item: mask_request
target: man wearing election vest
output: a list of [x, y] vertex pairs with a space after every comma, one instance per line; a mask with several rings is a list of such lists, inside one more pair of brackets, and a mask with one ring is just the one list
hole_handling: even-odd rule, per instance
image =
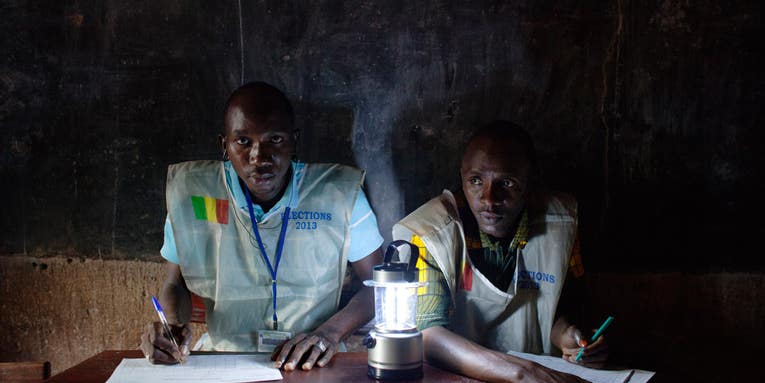
[[461, 164], [461, 189], [454, 193], [446, 191], [423, 205], [393, 227], [393, 239], [407, 239], [420, 247], [418, 266], [421, 280], [429, 283], [418, 291], [418, 327], [423, 333], [425, 357], [428, 362], [464, 375], [491, 382], [577, 382], [579, 378], [544, 367], [506, 353], [510, 351], [551, 354], [560, 353], [565, 360], [593, 367], [600, 366], [606, 355], [603, 338], [586, 348], [579, 363], [574, 358], [580, 350], [582, 332], [569, 321], [569, 308], [573, 303], [567, 291], [583, 273], [577, 240], [577, 202], [567, 194], [536, 191], [536, 162], [531, 136], [518, 126], [506, 121], [496, 121], [481, 128], [468, 143]]
[[225, 109], [225, 131], [220, 137], [223, 161], [194, 161], [171, 165], [168, 170], [166, 194], [168, 216], [165, 225], [165, 240], [161, 253], [168, 261], [168, 276], [159, 296], [175, 339], [168, 338], [159, 322], [152, 323], [143, 335], [141, 349], [152, 363], [172, 364], [185, 360], [190, 342], [190, 292], [204, 300], [207, 333], [201, 343], [202, 350], [227, 351], [269, 351], [277, 367], [289, 370], [326, 365], [341, 346], [341, 341], [354, 330], [369, 321], [374, 313], [372, 291], [364, 287], [338, 312], [343, 281], [348, 261], [361, 280], [371, 279], [372, 267], [382, 261], [380, 249], [382, 242], [376, 220], [362, 189], [364, 171], [336, 164], [308, 164], [294, 161], [297, 138], [291, 104], [281, 91], [268, 84], [259, 82], [243, 85], [230, 96]]

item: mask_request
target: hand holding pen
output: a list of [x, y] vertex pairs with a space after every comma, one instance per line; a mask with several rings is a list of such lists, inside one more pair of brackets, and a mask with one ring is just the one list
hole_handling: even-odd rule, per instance
[[572, 363], [581, 364], [587, 367], [595, 368], [599, 368], [603, 367], [608, 357], [608, 346], [602, 334], [614, 319], [609, 316], [599, 329], [594, 331], [593, 336], [587, 339], [582, 335], [579, 329], [572, 325], [567, 330], [567, 335], [570, 340], [562, 349], [564, 359]]
[[191, 340], [191, 330], [189, 325], [185, 324], [180, 326], [170, 325], [165, 316], [164, 311], [156, 298], [152, 296], [152, 302], [160, 321], [149, 324], [146, 330], [142, 336], [141, 349], [146, 357], [151, 363], [160, 364], [170, 364], [183, 363], [189, 355], [189, 344]]

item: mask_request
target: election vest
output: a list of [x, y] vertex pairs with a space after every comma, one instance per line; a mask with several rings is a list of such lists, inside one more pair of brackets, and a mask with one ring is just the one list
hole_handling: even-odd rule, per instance
[[413, 233], [419, 236], [443, 273], [450, 290], [453, 308], [450, 318], [450, 330], [468, 339], [491, 349], [504, 352], [513, 351], [550, 354], [553, 350], [550, 335], [559, 298], [566, 275], [577, 226], [576, 202], [569, 196], [558, 194], [538, 196], [527, 203], [529, 211], [529, 236], [527, 244], [518, 254], [513, 280], [506, 292], [499, 290], [473, 265], [467, 252], [464, 231], [454, 196], [447, 190], [441, 195], [428, 202], [395, 225], [393, 229], [393, 238], [410, 240]]
[[[168, 170], [167, 187], [167, 208], [172, 227], [182, 274], [189, 290], [201, 297], [205, 301], [207, 330], [210, 337], [203, 349], [225, 351], [254, 351], [256, 347], [256, 331], [273, 329], [272, 277], [260, 253], [249, 215], [236, 207], [234, 196], [227, 184], [223, 163], [216, 161], [195, 161], [171, 165]], [[292, 201], [280, 264], [277, 270], [277, 298], [278, 329], [295, 333], [313, 330], [336, 312], [339, 302], [350, 240], [350, 222], [352, 209], [363, 180], [363, 171], [335, 164], [306, 164], [299, 182], [292, 187], [297, 189], [297, 201]], [[274, 266], [276, 249], [286, 206], [282, 206], [257, 224], [268, 260]]]

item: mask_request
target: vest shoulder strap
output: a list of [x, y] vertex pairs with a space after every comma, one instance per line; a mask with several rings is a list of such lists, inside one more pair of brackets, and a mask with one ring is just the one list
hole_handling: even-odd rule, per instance
[[455, 220], [459, 220], [459, 216], [454, 197], [448, 190], [444, 190], [442, 194], [430, 200], [401, 220], [397, 225], [401, 225], [420, 237], [427, 237], [432, 233], [440, 230], [446, 225]]
[[441, 270], [446, 280], [453, 300], [457, 282], [457, 268], [461, 263], [464, 256], [465, 243], [464, 234], [459, 216], [455, 199], [451, 192], [445, 189], [442, 194], [432, 199], [393, 226], [393, 239], [411, 240], [411, 235], [415, 234], [421, 239]]
[[548, 222], [577, 223], [578, 208], [576, 199], [572, 196], [568, 194], [559, 192], [541, 192], [532, 195], [528, 201], [530, 224], [537, 224]]
[[325, 182], [329, 181], [333, 183], [344, 183], [355, 184], [360, 188], [363, 183], [365, 172], [357, 168], [349, 166], [331, 163], [311, 163], [305, 165], [304, 173], [300, 187], [302, 192], [306, 193]]
[[223, 176], [223, 167], [221, 161], [203, 160], [201, 161], [188, 161], [169, 165], [167, 176], [167, 188], [171, 189], [183, 184], [198, 184], [202, 181], [207, 181], [211, 180], [214, 182], [204, 182], [205, 184], [214, 185], [220, 185], [222, 192], [225, 192], [225, 183], [215, 182]]

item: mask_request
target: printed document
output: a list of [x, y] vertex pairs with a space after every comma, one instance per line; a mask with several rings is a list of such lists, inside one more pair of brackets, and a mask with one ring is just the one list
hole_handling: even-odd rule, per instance
[[146, 358], [134, 359], [123, 359], [106, 383], [113, 383], [182, 382], [200, 383], [215, 382], [231, 383], [281, 380], [282, 376], [279, 370], [273, 367], [269, 354], [216, 354], [214, 355], [190, 355], [184, 364], [168, 365], [153, 365]]
[[646, 383], [654, 374], [654, 372], [634, 369], [620, 370], [601, 370], [588, 368], [568, 362], [559, 357], [540, 355], [510, 351], [508, 354], [535, 362], [557, 371], [572, 374], [594, 383]]

